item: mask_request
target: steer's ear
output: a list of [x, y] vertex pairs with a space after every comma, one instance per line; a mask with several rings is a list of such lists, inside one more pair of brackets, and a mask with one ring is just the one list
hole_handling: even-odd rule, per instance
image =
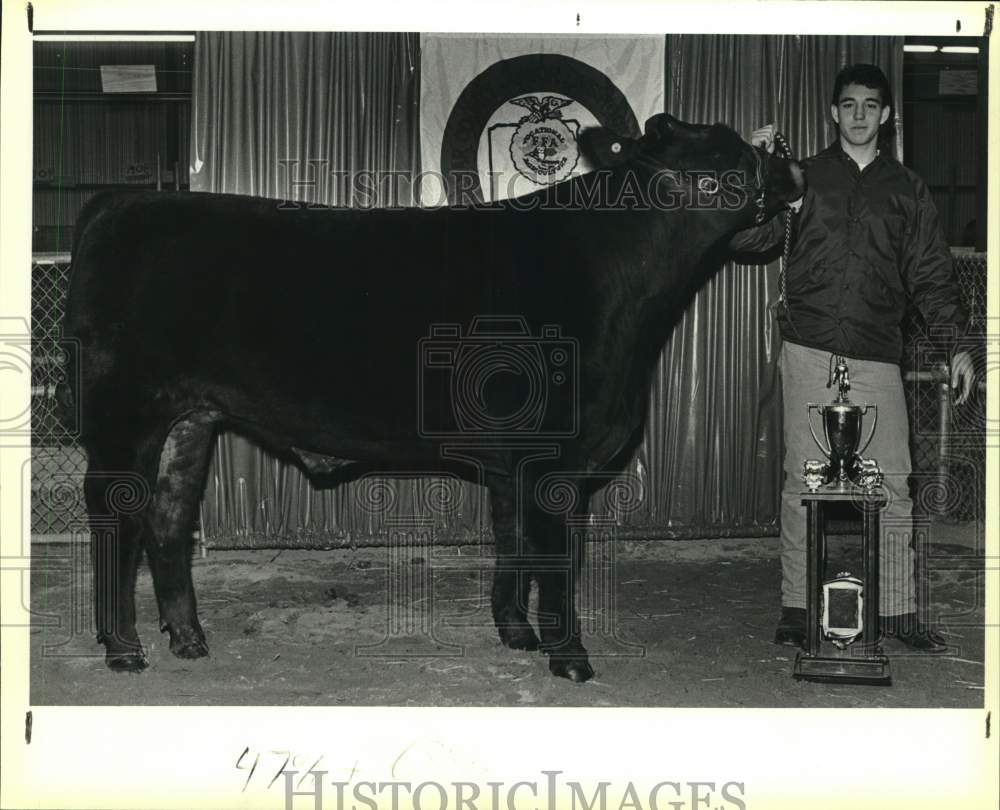
[[578, 137], [578, 144], [581, 153], [587, 161], [597, 168], [609, 168], [619, 165], [632, 157], [638, 148], [637, 142], [630, 138], [622, 136], [610, 129], [603, 127], [594, 127], [583, 130]]

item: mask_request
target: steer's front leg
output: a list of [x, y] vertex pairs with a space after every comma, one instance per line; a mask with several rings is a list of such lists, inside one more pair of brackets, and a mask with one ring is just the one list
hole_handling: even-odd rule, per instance
[[580, 628], [576, 607], [576, 592], [582, 565], [582, 534], [573, 531], [563, 515], [553, 514], [536, 507], [528, 509], [528, 530], [539, 551], [533, 561], [533, 568], [539, 591], [538, 621], [541, 638], [541, 649], [548, 655], [550, 671], [555, 675], [579, 682], [588, 680], [595, 675], [580, 637]]
[[539, 641], [527, 618], [530, 583], [526, 552], [523, 546], [524, 540], [518, 532], [514, 483], [508, 476], [490, 476], [489, 483], [496, 555], [491, 602], [493, 616], [501, 642], [510, 649], [538, 650]]

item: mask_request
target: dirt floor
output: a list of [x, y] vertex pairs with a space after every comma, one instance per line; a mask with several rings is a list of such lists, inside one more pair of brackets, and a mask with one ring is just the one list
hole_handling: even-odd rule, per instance
[[[894, 674], [892, 687], [813, 683], [792, 679], [795, 650], [771, 643], [778, 614], [780, 570], [777, 539], [635, 542], [590, 549], [587, 580], [580, 601], [586, 641], [597, 675], [581, 686], [550, 676], [542, 654], [510, 651], [499, 644], [489, 612], [490, 561], [469, 548], [311, 551], [214, 551], [193, 563], [200, 613], [211, 650], [210, 658], [193, 661], [173, 658], [159, 632], [151, 579], [144, 566], [138, 588], [139, 631], [149, 652], [150, 668], [139, 676], [108, 672], [91, 630], [87, 549], [55, 544], [38, 546], [32, 574], [31, 699], [34, 705], [375, 705], [785, 707], [978, 707], [983, 705], [983, 550], [977, 526], [934, 524], [928, 561], [932, 615], [953, 648], [938, 656], [909, 654], [894, 640], [884, 644]], [[843, 565], [861, 572], [853, 546], [832, 541]]]

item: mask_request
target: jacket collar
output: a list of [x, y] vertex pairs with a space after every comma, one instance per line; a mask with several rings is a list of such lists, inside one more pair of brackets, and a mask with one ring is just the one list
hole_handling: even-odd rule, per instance
[[[849, 161], [855, 165], [857, 165], [843, 149], [839, 139], [839, 137], [818, 154], [817, 157], [842, 159], [844, 161]], [[876, 155], [871, 165], [885, 160], [886, 156], [883, 150], [877, 150]]]

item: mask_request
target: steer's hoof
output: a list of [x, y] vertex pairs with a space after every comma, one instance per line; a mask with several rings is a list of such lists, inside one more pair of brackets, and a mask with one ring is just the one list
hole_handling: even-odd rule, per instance
[[203, 633], [198, 629], [189, 627], [185, 628], [177, 628], [167, 627], [170, 637], [169, 647], [174, 656], [185, 659], [195, 659], [208, 656], [209, 652], [208, 646]]
[[148, 667], [148, 660], [142, 651], [133, 652], [107, 652], [105, 660], [106, 664], [111, 671], [120, 672], [139, 673]]
[[97, 636], [97, 642], [105, 647], [105, 663], [111, 671], [139, 673], [148, 667], [148, 659], [134, 630], [130, 632], [110, 633], [99, 632]]
[[594, 672], [585, 654], [550, 654], [549, 661], [549, 668], [553, 675], [571, 680], [578, 683], [584, 682], [594, 677]]
[[501, 642], [509, 649], [533, 651], [539, 649], [539, 640], [531, 626], [527, 622], [522, 623], [511, 623], [498, 627], [498, 631]]

